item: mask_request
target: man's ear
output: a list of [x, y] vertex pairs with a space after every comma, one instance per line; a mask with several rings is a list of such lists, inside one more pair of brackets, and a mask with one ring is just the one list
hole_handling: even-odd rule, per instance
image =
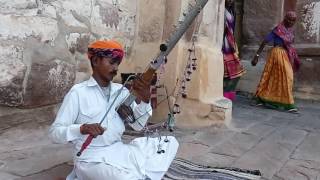
[[93, 56], [95, 57], [92, 57], [91, 62], [92, 67], [96, 67], [98, 64], [99, 58], [97, 56]]

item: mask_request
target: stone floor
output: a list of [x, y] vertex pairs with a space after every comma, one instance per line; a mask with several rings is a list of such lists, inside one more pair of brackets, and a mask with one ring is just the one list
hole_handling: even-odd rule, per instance
[[[263, 179], [284, 180], [316, 180], [320, 178], [320, 102], [298, 101], [297, 104], [300, 110], [300, 114], [291, 114], [263, 108], [250, 106], [248, 99], [239, 96], [234, 105], [232, 121], [226, 126], [215, 126], [199, 129], [178, 129], [175, 135], [178, 139], [180, 143], [179, 151], [177, 156], [191, 160], [198, 163], [219, 166], [235, 167], [249, 169], [259, 169], [263, 175]], [[21, 111], [8, 114], [0, 114], [0, 179], [7, 180], [15, 179], [30, 180], [41, 180], [54, 179], [59, 177], [63, 177], [73, 168], [70, 164], [71, 157], [70, 146], [53, 144], [47, 139], [47, 131], [48, 125], [54, 114], [50, 113], [53, 107], [47, 107], [39, 109], [32, 113], [25, 111]], [[11, 119], [8, 123], [7, 119]]]

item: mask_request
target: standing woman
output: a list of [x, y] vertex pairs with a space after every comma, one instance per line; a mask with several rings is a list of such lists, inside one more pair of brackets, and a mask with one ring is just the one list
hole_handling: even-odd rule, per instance
[[296, 50], [292, 45], [294, 41], [294, 36], [292, 28], [296, 21], [297, 17], [295, 11], [290, 11], [286, 13], [284, 20], [269, 33], [261, 44], [252, 62], [253, 67], [257, 64], [260, 54], [266, 44], [272, 41], [274, 46], [268, 56], [260, 82], [257, 89], [256, 94], [257, 105], [264, 105], [275, 109], [284, 110], [289, 111], [287, 112], [297, 113], [298, 111], [294, 104], [293, 91], [293, 72], [299, 69], [300, 63], [297, 55]]
[[234, 100], [235, 98], [235, 92], [236, 86], [240, 78], [244, 73], [244, 69], [242, 65], [241, 64], [238, 54], [238, 50], [234, 35], [235, 25], [236, 23], [235, 4], [234, 0], [226, 0], [225, 3], [225, 23], [224, 30], [223, 45], [222, 49], [224, 60], [224, 85], [223, 83], [224, 91], [224, 97], [229, 98], [227, 99]]

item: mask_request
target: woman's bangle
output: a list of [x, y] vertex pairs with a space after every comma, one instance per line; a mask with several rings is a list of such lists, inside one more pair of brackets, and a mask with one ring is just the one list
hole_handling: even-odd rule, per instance
[[254, 56], [258, 57], [261, 55], [257, 54]]

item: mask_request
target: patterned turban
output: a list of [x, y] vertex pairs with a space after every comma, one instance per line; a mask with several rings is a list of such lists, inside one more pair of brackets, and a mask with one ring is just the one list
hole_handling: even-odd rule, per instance
[[100, 40], [94, 42], [88, 46], [88, 58], [90, 59], [94, 56], [111, 58], [117, 60], [118, 60], [121, 62], [124, 55], [124, 52], [122, 47], [121, 44], [116, 41], [112, 40]]
[[290, 19], [297, 18], [297, 15], [295, 11], [288, 11], [285, 16], [285, 19], [288, 18]]

